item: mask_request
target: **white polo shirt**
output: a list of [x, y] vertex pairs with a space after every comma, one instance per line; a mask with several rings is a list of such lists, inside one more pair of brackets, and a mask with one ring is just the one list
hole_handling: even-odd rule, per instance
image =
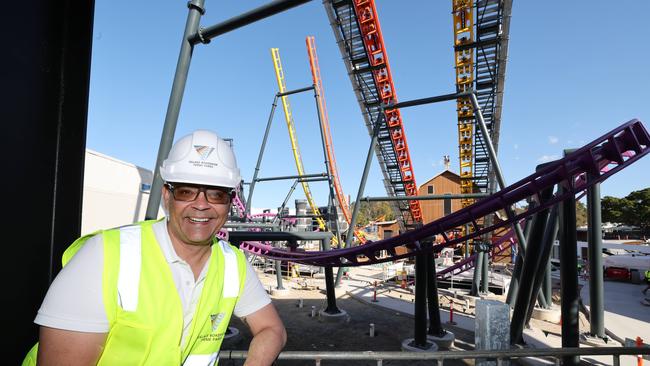
[[[103, 263], [103, 240], [101, 234], [90, 238], [59, 273], [53, 281], [37, 314], [35, 323], [46, 327], [76, 331], [104, 333], [110, 330], [103, 303], [102, 281]], [[165, 219], [152, 225], [155, 236], [171, 269], [172, 275], [182, 303], [184, 318], [183, 340], [189, 331], [195, 308], [199, 301], [210, 261], [208, 260], [196, 282], [190, 265], [178, 256], [173, 248], [167, 229]], [[250, 263], [246, 262], [247, 270], [246, 279], [242, 294], [234, 309], [234, 314], [239, 317], [244, 317], [258, 310], [272, 301], [264, 289]]]

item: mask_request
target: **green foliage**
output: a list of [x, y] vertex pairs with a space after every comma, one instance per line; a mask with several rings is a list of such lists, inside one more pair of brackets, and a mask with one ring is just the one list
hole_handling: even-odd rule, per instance
[[[390, 204], [387, 202], [361, 202], [357, 218], [357, 225], [362, 226], [366, 225], [371, 221], [386, 221], [393, 220], [395, 216]], [[351, 207], [351, 211], [354, 209]]]
[[602, 220], [606, 222], [615, 222], [638, 227], [644, 232], [650, 231], [650, 188], [646, 188], [641, 190], [632, 192], [623, 198], [618, 198], [609, 196], [605, 196], [601, 201], [602, 215]]
[[586, 205], [579, 201], [576, 201], [576, 222], [577, 226], [583, 226], [587, 224], [587, 210]]

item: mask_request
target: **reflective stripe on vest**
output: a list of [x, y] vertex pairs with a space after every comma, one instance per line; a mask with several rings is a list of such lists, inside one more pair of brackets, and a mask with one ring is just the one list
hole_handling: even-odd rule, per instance
[[183, 366], [211, 366], [215, 365], [218, 361], [218, 356], [219, 352], [214, 352], [216, 353], [204, 355], [189, 355], [183, 364]]
[[240, 287], [236, 253], [233, 250], [226, 242], [220, 240], [219, 243], [225, 259], [224, 280], [222, 295], [225, 298], [237, 297], [239, 293]]
[[137, 311], [140, 278], [142, 250], [141, 247], [141, 225], [135, 225], [120, 228], [120, 258], [118, 284], [118, 304], [126, 311]]
[[[118, 281], [118, 300], [120, 307], [126, 311], [136, 311], [138, 302], [141, 262], [141, 227], [138, 225], [120, 228], [120, 265]], [[223, 298], [238, 297], [240, 286], [236, 254], [232, 249], [225, 241], [218, 241], [225, 258], [224, 279]]]

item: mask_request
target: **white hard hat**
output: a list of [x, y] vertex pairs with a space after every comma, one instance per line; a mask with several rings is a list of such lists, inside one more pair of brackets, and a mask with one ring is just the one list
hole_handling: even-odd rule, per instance
[[197, 130], [192, 133], [181, 138], [172, 146], [168, 158], [163, 161], [160, 171], [162, 179], [167, 182], [175, 182], [234, 188], [240, 184], [241, 178], [234, 154], [229, 144], [212, 131], [204, 130]]

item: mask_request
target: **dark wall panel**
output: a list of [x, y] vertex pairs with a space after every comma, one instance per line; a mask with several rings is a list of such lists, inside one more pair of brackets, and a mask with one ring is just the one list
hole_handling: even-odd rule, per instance
[[37, 328], [33, 323], [33, 319], [51, 280], [60, 268], [61, 253], [80, 233], [84, 159], [94, 4], [93, 0], [37, 0], [29, 2], [3, 2], [0, 29], [4, 39], [0, 84], [2, 92], [0, 115], [3, 139], [0, 145], [3, 169], [1, 186], [3, 209], [2, 230], [6, 236], [3, 245], [4, 263], [2, 267], [3, 301], [8, 308], [8, 336], [2, 363], [19, 364], [26, 352], [37, 339]]

